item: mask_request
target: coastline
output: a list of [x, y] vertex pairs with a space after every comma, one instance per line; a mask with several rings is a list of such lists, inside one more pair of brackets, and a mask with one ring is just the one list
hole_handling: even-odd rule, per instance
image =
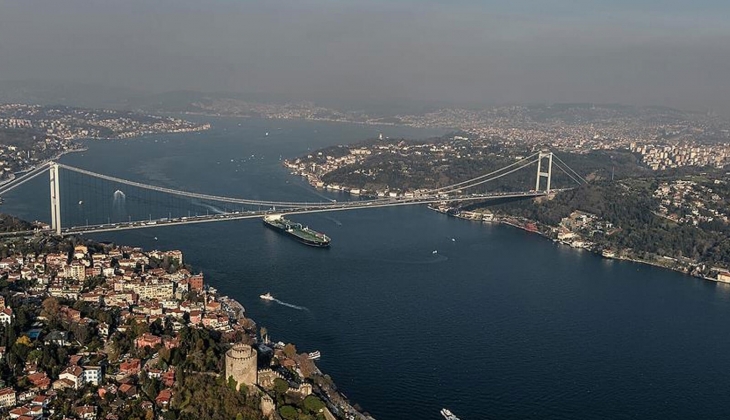
[[[123, 140], [155, 135], [176, 134], [184, 133], [201, 132], [209, 130], [211, 127], [210, 123], [206, 123], [194, 128], [159, 132], [147, 132], [135, 133], [134, 135], [109, 137], [89, 138], [67, 139], [72, 144], [80, 144], [73, 142], [96, 141], [100, 140], [105, 141]], [[88, 147], [84, 145], [79, 145], [79, 147], [67, 149], [57, 152], [52, 156], [37, 163], [37, 164], [22, 168], [14, 172], [4, 179], [0, 180], [0, 187], [11, 182], [19, 175], [31, 171], [39, 166], [47, 164], [48, 162], [57, 160], [67, 154], [87, 151]]]
[[[322, 372], [316, 364], [314, 360], [310, 360], [312, 367], [312, 382], [317, 388], [316, 394], [324, 401], [331, 415], [333, 411], [336, 415], [332, 417], [351, 420], [375, 420], [372, 416], [368, 415], [357, 409], [352, 405], [346, 395], [341, 392], [334, 381], [326, 374]], [[246, 319], [244, 306], [235, 299], [228, 296], [218, 294], [217, 290], [206, 283], [210, 294], [216, 296], [218, 300], [226, 306], [228, 310], [234, 314], [237, 319]], [[279, 343], [275, 344], [271, 343], [275, 347], [283, 347], [283, 343]], [[263, 341], [263, 344], [269, 344], [268, 341]], [[255, 323], [255, 319], [249, 318]]]
[[[317, 393], [322, 396], [328, 407], [334, 415], [332, 418], [342, 419], [373, 420], [373, 417], [362, 413], [355, 408], [356, 404], [351, 403], [345, 395], [341, 392], [336, 384], [331, 380], [327, 374], [322, 372], [313, 362], [315, 374], [317, 375], [319, 380], [315, 381], [315, 388], [318, 389]], [[0, 183], [1, 186], [24, 174], [58, 159], [67, 154], [87, 151], [90, 148], [85, 144], [81, 144], [78, 140], [70, 144], [79, 146], [59, 151], [48, 158], [26, 167], [16, 172], [12, 173], [12, 176]], [[213, 287], [207, 283], [205, 285], [213, 296], [217, 296], [223, 304], [225, 309], [237, 319], [241, 320], [246, 319], [246, 310], [242, 304], [237, 300], [228, 296], [223, 296]], [[97, 139], [84, 139], [83, 141], [99, 140]]]
[[[605, 259], [630, 262], [647, 265], [676, 272], [694, 278], [710, 281], [717, 283], [727, 283], [711, 277], [705, 276], [694, 275], [682, 269], [665, 266], [652, 261], [614, 255], [615, 256], [608, 256], [603, 254], [603, 250], [584, 248], [576, 248], [565, 242], [550, 238], [544, 233], [538, 230], [529, 229], [524, 225], [519, 224], [517, 221], [512, 221], [503, 216], [501, 217], [495, 217], [493, 221], [497, 223], [505, 225], [538, 235], [546, 239], [550, 240], [559, 244], [568, 246], [575, 249], [581, 249], [592, 253]], [[525, 220], [526, 223], [530, 223], [537, 225], [536, 221]], [[620, 254], [620, 250], [615, 254]]]
[[[660, 264], [653, 261], [636, 258], [621, 256], [625, 251], [623, 250], [618, 250], [606, 253], [604, 249], [598, 249], [590, 247], [580, 246], [577, 247], [568, 242], [552, 238], [539, 229], [540, 223], [536, 221], [508, 215], [501, 215], [495, 214], [487, 220], [461, 216], [457, 213], [451, 213], [435, 207], [429, 206], [429, 209], [441, 214], [458, 219], [474, 222], [487, 223], [496, 223], [505, 225], [538, 235], [559, 244], [568, 246], [575, 249], [579, 249], [587, 251], [606, 259], [632, 262], [669, 270], [695, 278], [711, 281], [717, 283], [729, 283], [708, 276], [692, 274], [692, 270], [687, 270], [680, 267], [672, 267]], [[555, 227], [549, 226], [550, 230]]]
[[24, 168], [12, 173], [8, 178], [3, 179], [0, 183], [0, 188], [4, 185], [13, 181], [17, 176], [30, 171], [49, 162], [54, 161], [67, 154], [74, 153], [83, 152], [88, 150], [88, 148], [84, 146], [77, 148], [64, 150], [55, 154], [51, 157], [42, 161], [35, 165]]

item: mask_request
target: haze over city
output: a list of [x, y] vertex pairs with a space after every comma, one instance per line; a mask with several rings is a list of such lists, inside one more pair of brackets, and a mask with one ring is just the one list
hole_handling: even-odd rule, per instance
[[715, 0], [683, 1], [584, 1], [562, 0], [505, 2], [491, 1], [260, 1], [193, 1], [189, 0], [101, 2], [39, 0], [35, 1], [0, 1], [0, 81], [24, 80], [74, 82], [129, 88], [145, 92], [189, 90], [270, 94], [293, 100], [308, 100], [351, 104], [434, 101], [475, 104], [586, 102], [668, 106], [730, 114], [730, 3]]

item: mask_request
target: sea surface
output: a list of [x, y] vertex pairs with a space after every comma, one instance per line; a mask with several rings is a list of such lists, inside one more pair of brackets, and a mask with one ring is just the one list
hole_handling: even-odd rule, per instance
[[[502, 419], [646, 419], [727, 418], [730, 414], [730, 287], [647, 266], [604, 259], [507, 226], [481, 224], [449, 218], [422, 207], [396, 207], [297, 216], [292, 218], [328, 234], [333, 240], [331, 250], [309, 248], [263, 227], [257, 219], [92, 235], [93, 239], [160, 249], [182, 249], [186, 261], [204, 273], [207, 281], [222, 292], [239, 300], [258, 324], [267, 328], [275, 341], [294, 342], [300, 351], [322, 351], [318, 364], [348, 397], [379, 420], [440, 419], [439, 409], [449, 408], [463, 420]], [[354, 142], [383, 133], [388, 136], [425, 137], [435, 132], [403, 128], [292, 121], [213, 119], [213, 130], [203, 133], [156, 136], [133, 140], [88, 142], [89, 151], [63, 156], [64, 163], [111, 175], [173, 188], [251, 198], [293, 200], [348, 199], [314, 190], [282, 167], [280, 160], [333, 144]], [[7, 195], [3, 210], [23, 217], [48, 219], [48, 178], [42, 177]], [[257, 296], [270, 291], [281, 302], [265, 302]]]

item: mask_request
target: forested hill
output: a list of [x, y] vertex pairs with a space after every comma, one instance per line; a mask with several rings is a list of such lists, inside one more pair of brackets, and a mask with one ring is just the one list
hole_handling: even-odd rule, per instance
[[28, 222], [7, 214], [0, 213], [0, 232], [9, 232], [29, 230], [33, 228], [32, 224]]
[[[727, 216], [721, 213], [727, 206], [727, 195], [721, 192], [729, 187], [725, 180], [670, 181], [653, 178], [620, 180], [619, 182], [603, 181], [588, 184], [576, 189], [558, 194], [551, 200], [540, 200], [505, 204], [495, 207], [494, 210], [526, 218], [546, 225], [557, 226], [561, 220], [577, 210], [593, 214], [615, 226], [613, 230], [588, 232], [588, 239], [600, 249], [632, 249], [634, 255], [640, 258], [649, 253], [677, 258], [686, 257], [698, 262], [730, 267], [730, 226], [727, 221]], [[662, 199], [656, 195], [664, 188], [672, 192], [674, 201]], [[688, 192], [673, 192], [673, 183], [690, 182], [682, 185]]]

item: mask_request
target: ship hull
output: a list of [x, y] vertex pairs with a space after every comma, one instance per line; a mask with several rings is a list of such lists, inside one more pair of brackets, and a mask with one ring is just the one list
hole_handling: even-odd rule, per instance
[[305, 245], [316, 248], [329, 248], [331, 242], [327, 241], [315, 241], [300, 237], [293, 233], [288, 231], [283, 227], [267, 221], [268, 220], [263, 220], [264, 225], [269, 228], [274, 230], [283, 235], [285, 235]]

